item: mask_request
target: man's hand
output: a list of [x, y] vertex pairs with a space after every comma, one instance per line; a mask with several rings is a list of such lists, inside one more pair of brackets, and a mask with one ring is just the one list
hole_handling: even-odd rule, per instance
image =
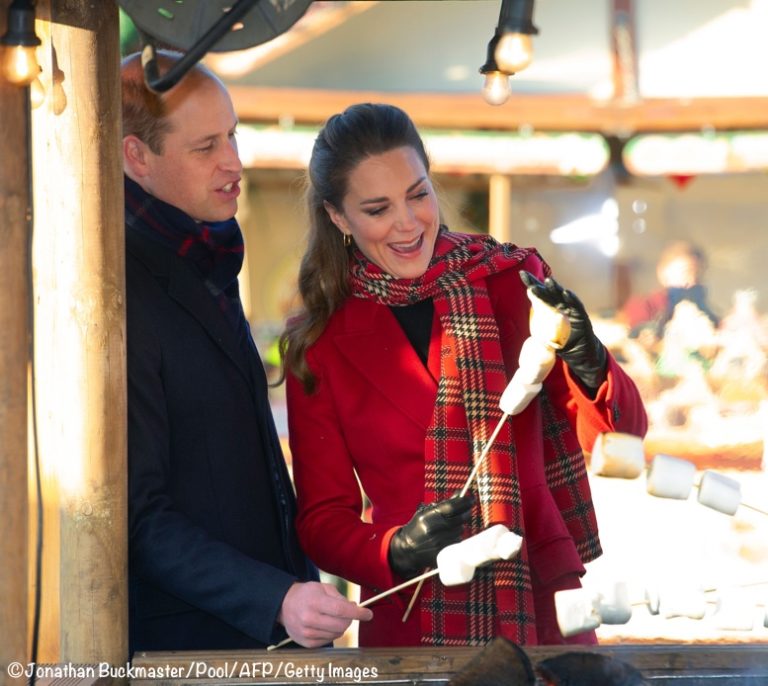
[[308, 648], [313, 648], [326, 645], [342, 635], [353, 620], [368, 621], [374, 616], [370, 609], [362, 608], [348, 600], [331, 584], [316, 582], [297, 582], [290, 587], [283, 601], [277, 621], [283, 625], [290, 638], [298, 644]]
[[460, 540], [463, 527], [469, 520], [474, 499], [472, 494], [439, 501], [419, 509], [407, 524], [402, 527], [395, 533], [390, 542], [389, 555], [390, 565], [394, 572], [404, 578], [412, 577], [424, 569], [435, 565], [437, 553], [444, 547]]
[[525, 285], [533, 295], [568, 317], [571, 325], [571, 331], [567, 342], [557, 353], [579, 379], [590, 389], [596, 390], [606, 378], [606, 350], [594, 333], [591, 322], [584, 306], [575, 294], [563, 288], [553, 279], [548, 276], [543, 283], [527, 271], [520, 271], [520, 277]]

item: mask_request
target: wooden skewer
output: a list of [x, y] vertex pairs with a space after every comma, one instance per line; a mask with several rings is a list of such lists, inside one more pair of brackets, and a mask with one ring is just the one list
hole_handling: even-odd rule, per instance
[[[477, 474], [480, 467], [486, 458], [497, 436], [510, 414], [503, 413], [492, 434], [485, 446], [474, 466], [473, 469], [459, 495], [461, 497], [465, 496]], [[402, 622], [405, 623], [408, 619], [423, 586], [424, 580], [421, 580], [416, 588], [402, 617]]]
[[[754, 505], [741, 501], [740, 500], [738, 507], [746, 508], [763, 515], [768, 517], [768, 511], [760, 508]], [[693, 487], [700, 491], [701, 488], [701, 480], [693, 482]]]
[[[409, 586], [420, 583], [429, 578], [438, 574], [439, 569], [433, 569], [427, 571], [422, 574], [374, 596], [359, 604], [359, 607], [366, 607]], [[293, 639], [288, 637], [280, 642], [267, 647], [267, 651], [274, 650], [290, 643]]]
[[[473, 469], [459, 494], [462, 498], [469, 489], [495, 440], [502, 427], [510, 415], [507, 413], [503, 413], [492, 434], [474, 465]], [[406, 622], [410, 614], [423, 585], [423, 580], [416, 588], [406, 609], [402, 618], [402, 622]], [[555, 335], [545, 344], [553, 350], [563, 347], [555, 341]], [[542, 304], [551, 309], [555, 309], [528, 291], [532, 304], [534, 303], [533, 298], [539, 300]], [[567, 330], [570, 331], [570, 325]]]

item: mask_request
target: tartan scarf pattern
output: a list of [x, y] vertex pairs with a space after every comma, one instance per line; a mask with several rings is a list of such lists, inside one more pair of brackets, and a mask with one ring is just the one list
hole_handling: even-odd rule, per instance
[[[441, 227], [427, 272], [415, 279], [397, 279], [371, 263], [355, 248], [350, 265], [350, 283], [353, 295], [387, 305], [406, 305], [432, 297], [442, 328], [440, 375], [435, 406], [425, 442], [425, 481], [424, 502], [432, 502], [455, 495], [464, 485], [473, 466], [500, 419], [499, 401], [508, 381], [499, 341], [499, 333], [485, 279], [492, 274], [518, 265], [535, 251], [497, 242], [492, 237], [453, 233]], [[433, 580], [424, 585], [421, 601], [422, 643], [430, 645], [484, 645], [500, 634], [519, 644], [536, 643], [535, 620], [529, 568], [524, 546], [521, 554], [511, 561], [499, 561], [477, 570], [469, 587], [447, 588]], [[477, 497], [468, 531], [471, 536], [498, 522], [524, 536], [521, 499], [511, 423], [505, 422], [472, 486]]]
[[237, 277], [244, 261], [244, 240], [239, 226], [235, 218], [221, 222], [200, 223], [178, 208], [162, 201], [143, 190], [143, 188], [125, 175], [126, 228], [137, 232], [194, 264], [202, 276], [206, 287], [217, 304], [235, 330], [239, 332], [244, 320], [240, 303]]

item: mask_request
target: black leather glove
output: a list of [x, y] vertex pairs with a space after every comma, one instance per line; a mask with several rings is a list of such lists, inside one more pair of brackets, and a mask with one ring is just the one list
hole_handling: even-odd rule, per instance
[[389, 550], [389, 563], [394, 572], [404, 578], [410, 578], [421, 572], [426, 568], [435, 566], [437, 553], [444, 547], [460, 540], [463, 525], [469, 521], [475, 496], [469, 494], [464, 496], [456, 496], [427, 505], [423, 505], [418, 509], [409, 522], [400, 528], [391, 538]]
[[520, 276], [526, 287], [537, 297], [569, 318], [571, 330], [567, 343], [557, 353], [587, 388], [596, 390], [606, 378], [606, 351], [603, 345], [595, 335], [588, 315], [584, 306], [574, 293], [563, 288], [553, 279], [548, 276], [543, 283], [527, 271], [521, 271]]

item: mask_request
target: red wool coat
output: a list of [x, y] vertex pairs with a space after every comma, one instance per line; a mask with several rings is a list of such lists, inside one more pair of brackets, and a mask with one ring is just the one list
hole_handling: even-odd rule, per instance
[[[361, 585], [363, 600], [400, 582], [387, 563], [388, 544], [395, 531], [410, 519], [424, 497], [424, 443], [435, 400], [440, 367], [440, 323], [434, 317], [428, 364], [426, 369], [388, 307], [358, 298], [349, 298], [330, 320], [323, 334], [308, 352], [308, 362], [317, 379], [317, 392], [308, 396], [296, 377], [287, 376], [289, 437], [298, 502], [297, 530], [304, 550], [320, 568]], [[559, 359], [544, 385], [557, 415], [547, 417], [538, 396], [522, 413], [511, 418], [516, 446], [525, 528], [524, 535], [534, 592], [566, 576], [584, 573], [584, 563], [601, 554], [581, 447], [590, 450], [599, 432], [618, 431], [644, 436], [647, 427], [645, 411], [634, 383], [609, 355], [607, 378], [592, 400]], [[521, 346], [529, 334], [529, 301], [517, 271], [523, 268], [543, 280], [543, 264], [535, 254], [519, 266], [490, 276], [487, 282], [499, 328], [501, 346], [510, 379], [514, 372]], [[415, 608], [406, 624], [400, 620], [413, 591], [407, 589], [374, 605], [374, 620], [360, 626], [360, 645], [419, 645], [421, 632], [419, 611]], [[361, 485], [371, 504], [370, 522], [363, 522]], [[571, 454], [565, 464], [553, 455], [552, 442]], [[457, 599], [466, 597], [464, 586], [451, 589]], [[537, 627], [541, 636], [553, 627]]]

